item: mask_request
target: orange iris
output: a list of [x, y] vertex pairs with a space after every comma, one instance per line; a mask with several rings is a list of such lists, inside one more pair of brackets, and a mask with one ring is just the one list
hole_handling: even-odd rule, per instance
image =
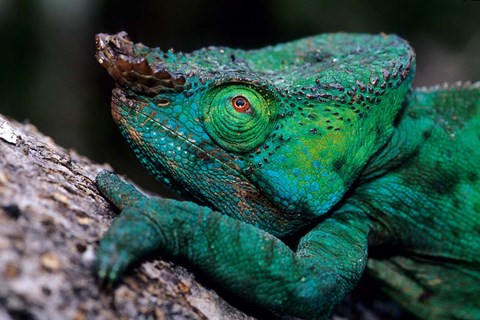
[[234, 109], [238, 112], [243, 113], [248, 112], [250, 109], [250, 103], [247, 98], [246, 98], [242, 96], [237, 96], [232, 99], [232, 105]]

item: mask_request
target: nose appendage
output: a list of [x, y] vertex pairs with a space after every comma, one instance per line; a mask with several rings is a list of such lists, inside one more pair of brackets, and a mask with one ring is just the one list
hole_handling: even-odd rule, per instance
[[162, 92], [181, 92], [184, 88], [186, 80], [182, 74], [176, 73], [166, 70], [164, 62], [159, 58], [163, 56], [163, 51], [156, 49], [152, 49], [140, 43], [136, 44], [129, 39], [126, 32], [122, 32], [113, 35], [101, 34], [96, 34], [96, 59], [109, 73], [114, 79], [119, 86], [134, 90], [140, 94], [151, 95], [153, 96]]

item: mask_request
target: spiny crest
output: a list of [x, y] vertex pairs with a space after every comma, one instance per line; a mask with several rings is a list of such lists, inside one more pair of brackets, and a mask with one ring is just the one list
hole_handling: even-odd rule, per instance
[[324, 34], [274, 46], [270, 46], [256, 50], [244, 50], [221, 47], [208, 47], [185, 54], [175, 53], [171, 50], [165, 52], [157, 48], [150, 48], [140, 43], [136, 44], [129, 40], [125, 31], [114, 35], [100, 34], [96, 36], [97, 59], [109, 72], [118, 84], [149, 95], [174, 91], [179, 92], [185, 89], [189, 89], [188, 78], [197, 77], [202, 82], [211, 81], [215, 84], [230, 82], [241, 82], [273, 85], [287, 95], [301, 95], [308, 99], [322, 102], [330, 101], [353, 104], [359, 101], [372, 102], [388, 88], [397, 88], [407, 79], [413, 78], [415, 59], [415, 54], [406, 41], [394, 35], [340, 34]]

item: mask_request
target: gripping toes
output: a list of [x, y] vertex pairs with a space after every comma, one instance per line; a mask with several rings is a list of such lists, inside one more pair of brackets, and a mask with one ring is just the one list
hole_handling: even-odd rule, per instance
[[113, 223], [101, 241], [97, 253], [97, 269], [98, 275], [102, 283], [112, 283], [116, 281], [130, 264], [145, 255], [159, 249], [164, 242], [163, 238], [159, 232], [158, 228], [144, 212], [149, 208], [127, 207]]
[[96, 182], [99, 189], [102, 193], [107, 198], [120, 209], [124, 209], [125, 208], [133, 205], [142, 199], [146, 197], [132, 185], [121, 179], [118, 176], [107, 171], [101, 171], [96, 178]]
[[97, 252], [97, 259], [96, 264], [97, 272], [98, 278], [99, 276], [101, 286], [104, 287], [109, 285], [117, 281], [121, 275], [131, 262], [131, 258], [127, 251], [123, 251], [116, 247], [116, 243], [102, 243], [99, 248]]

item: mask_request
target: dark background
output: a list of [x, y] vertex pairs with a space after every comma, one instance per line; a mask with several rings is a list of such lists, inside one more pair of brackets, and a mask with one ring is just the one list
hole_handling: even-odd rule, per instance
[[111, 163], [117, 171], [128, 175], [137, 182], [154, 190], [159, 190], [136, 161], [110, 119], [109, 102], [113, 81], [94, 59], [94, 34], [101, 32], [111, 33], [126, 30], [135, 41], [164, 48], [174, 47], [178, 51], [187, 51], [210, 45], [221, 45], [245, 48], [254, 48], [324, 32], [347, 31], [376, 33], [380, 32], [395, 33], [409, 40], [417, 52], [417, 71], [416, 86], [429, 86], [439, 83], [472, 80], [480, 80], [480, 0], [392, 1], [313, 1], [284, 0], [276, 1], [217, 1], [197, 0], [181, 1], [55, 0], [0, 0], [0, 112], [21, 121], [29, 121], [64, 147], [72, 148], [96, 161]]

